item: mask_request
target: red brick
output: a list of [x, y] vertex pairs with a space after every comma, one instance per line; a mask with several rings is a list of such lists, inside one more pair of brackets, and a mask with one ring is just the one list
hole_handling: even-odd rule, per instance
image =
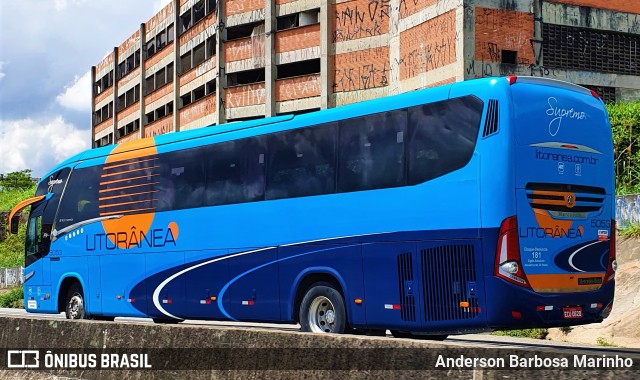
[[530, 13], [518, 12], [505, 10], [482, 8], [478, 7], [476, 10], [476, 17], [475, 24], [476, 34], [475, 56], [476, 60], [488, 62], [501, 62], [502, 50], [508, 50], [517, 51], [518, 64], [531, 64], [535, 62], [535, 58], [531, 42], [534, 34], [534, 15]]
[[389, 78], [389, 49], [387, 46], [348, 53], [339, 54], [334, 57], [335, 69], [333, 89], [334, 93], [346, 91], [361, 90], [371, 88], [387, 86]]
[[277, 32], [276, 31], [275, 50], [278, 53], [297, 50], [311, 47], [320, 46], [320, 24], [314, 24], [298, 28]]
[[300, 99], [317, 96], [321, 95], [320, 74], [315, 74], [304, 76], [279, 80], [276, 81], [276, 101], [285, 101], [289, 100]]

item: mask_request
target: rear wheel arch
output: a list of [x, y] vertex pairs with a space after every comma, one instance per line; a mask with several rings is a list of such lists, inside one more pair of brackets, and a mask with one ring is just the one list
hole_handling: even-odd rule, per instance
[[328, 268], [311, 268], [301, 273], [298, 277], [294, 289], [291, 306], [292, 308], [291, 313], [294, 321], [299, 322], [300, 318], [299, 313], [302, 301], [309, 289], [318, 283], [325, 283], [331, 286], [337, 290], [345, 301], [345, 305], [347, 316], [349, 316], [349, 309], [346, 300], [347, 300], [344, 282], [339, 274], [333, 270]]

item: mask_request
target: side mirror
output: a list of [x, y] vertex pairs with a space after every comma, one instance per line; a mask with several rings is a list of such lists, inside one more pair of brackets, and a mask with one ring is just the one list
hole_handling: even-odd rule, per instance
[[10, 231], [12, 234], [16, 234], [18, 233], [20, 217], [20, 214], [15, 214], [10, 221]]

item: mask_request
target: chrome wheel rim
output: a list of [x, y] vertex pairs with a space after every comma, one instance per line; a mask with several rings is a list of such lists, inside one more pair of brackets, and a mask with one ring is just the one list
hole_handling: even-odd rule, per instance
[[314, 299], [309, 308], [308, 320], [311, 331], [317, 333], [331, 333], [335, 331], [335, 326], [336, 312], [333, 304], [327, 297], [319, 296]]
[[82, 297], [77, 294], [70, 298], [68, 305], [68, 308], [70, 319], [80, 319], [84, 309]]

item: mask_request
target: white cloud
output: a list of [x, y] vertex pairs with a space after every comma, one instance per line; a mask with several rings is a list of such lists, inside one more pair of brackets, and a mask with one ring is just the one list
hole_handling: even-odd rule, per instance
[[162, 9], [169, 4], [172, 0], [160, 0], [154, 4], [154, 13], [156, 13]]
[[89, 148], [90, 132], [77, 129], [73, 124], [66, 123], [61, 115], [43, 122], [32, 119], [12, 120], [0, 120], [0, 173], [6, 173], [31, 168], [34, 176], [42, 176], [57, 164], [77, 153]]
[[0, 61], [0, 80], [2, 80], [3, 76], [4, 78], [6, 74], [3, 70], [3, 67], [8, 63], [4, 61]]
[[75, 76], [74, 81], [66, 86], [63, 92], [57, 95], [56, 100], [59, 104], [66, 108], [72, 109], [78, 111], [90, 113], [91, 107], [91, 76], [89, 71], [80, 77]]

